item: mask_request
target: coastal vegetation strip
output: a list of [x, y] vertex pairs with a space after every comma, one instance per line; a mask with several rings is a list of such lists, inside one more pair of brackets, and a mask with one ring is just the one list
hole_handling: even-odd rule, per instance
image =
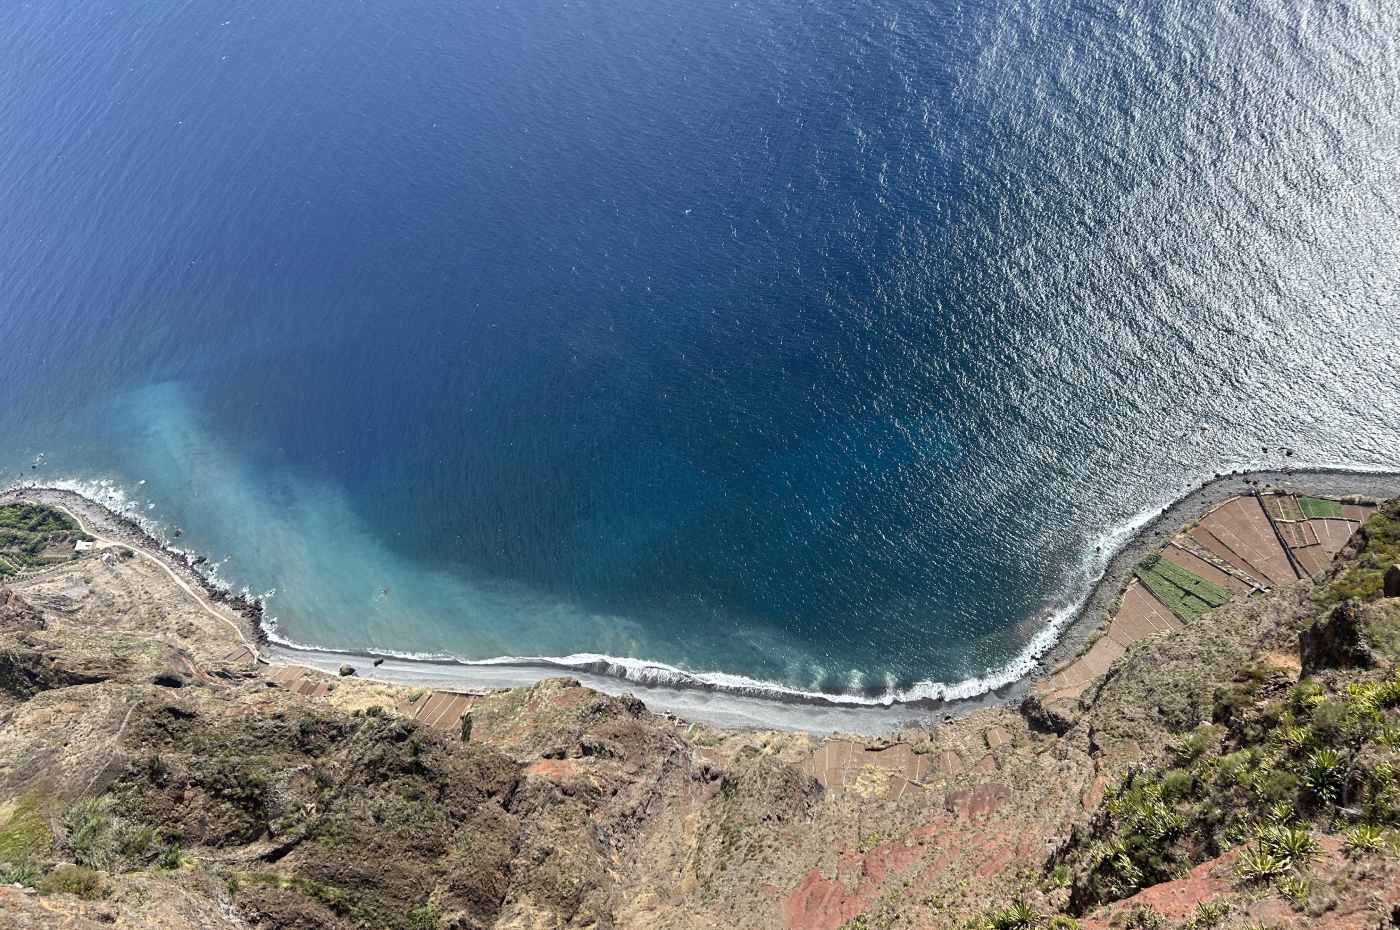
[[65, 562], [77, 557], [77, 544], [92, 541], [71, 518], [54, 508], [28, 503], [0, 504], [0, 578], [10, 578]]

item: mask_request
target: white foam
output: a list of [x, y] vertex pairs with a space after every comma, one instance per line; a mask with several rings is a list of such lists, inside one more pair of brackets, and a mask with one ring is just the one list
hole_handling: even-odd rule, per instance
[[[862, 692], [863, 674], [856, 669], [849, 672], [850, 690], [845, 693], [819, 692], [723, 671], [694, 671], [661, 662], [596, 653], [577, 653], [565, 655], [506, 655], [482, 659], [468, 659], [448, 652], [406, 651], [377, 647], [353, 651], [297, 641], [281, 631], [276, 617], [264, 616], [263, 627], [270, 642], [305, 655], [367, 655], [467, 669], [542, 669], [606, 678], [643, 687], [702, 691], [775, 702], [851, 708], [889, 708], [899, 705], [965, 701], [1000, 690], [1028, 676], [1058, 642], [1065, 627], [1079, 615], [1116, 554], [1162, 513], [1163, 503], [1147, 507], [1101, 534], [1086, 547], [1079, 564], [1079, 576], [1066, 583], [1064, 597], [1035, 620], [1037, 631], [1014, 657], [1000, 666], [952, 683], [926, 679], [901, 688], [886, 678], [884, 692], [872, 695]], [[60, 478], [42, 485], [80, 494], [133, 521], [189, 564], [193, 556], [171, 545], [162, 527], [145, 516], [142, 506], [110, 478], [93, 481]], [[231, 586], [217, 575], [221, 563], [204, 563], [194, 569], [218, 588], [230, 592]], [[1357, 473], [1386, 474], [1386, 469], [1355, 469]], [[256, 599], [262, 604], [276, 593], [270, 590]], [[242, 595], [254, 598], [246, 586]]]

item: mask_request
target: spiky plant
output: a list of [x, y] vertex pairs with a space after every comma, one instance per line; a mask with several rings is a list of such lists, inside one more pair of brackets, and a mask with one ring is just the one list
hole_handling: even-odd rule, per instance
[[1325, 747], [1316, 750], [1308, 757], [1303, 775], [1304, 782], [1310, 792], [1320, 801], [1327, 803], [1334, 803], [1337, 796], [1343, 759], [1337, 750]]
[[1346, 832], [1344, 846], [1348, 855], [1355, 857], [1382, 852], [1385, 847], [1385, 833], [1379, 828], [1370, 824], [1360, 824]]
[[1284, 875], [1289, 869], [1287, 861], [1264, 848], [1256, 845], [1245, 850], [1237, 860], [1236, 869], [1238, 874], [1247, 881], [1256, 882], [1267, 882]]

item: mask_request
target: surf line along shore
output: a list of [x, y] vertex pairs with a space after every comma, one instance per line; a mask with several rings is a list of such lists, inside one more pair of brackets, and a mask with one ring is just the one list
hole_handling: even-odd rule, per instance
[[480, 663], [412, 658], [367, 650], [339, 651], [269, 641], [262, 624], [262, 606], [251, 599], [231, 596], [199, 571], [199, 560], [187, 552], [165, 546], [135, 520], [73, 490], [35, 486], [11, 488], [0, 499], [22, 499], [59, 506], [106, 546], [124, 545], [160, 566], [201, 609], [236, 629], [241, 646], [261, 663], [296, 666], [333, 674], [350, 664], [363, 676], [394, 683], [454, 692], [527, 686], [546, 678], [567, 675], [602, 693], [637, 695], [655, 710], [716, 726], [878, 735], [999, 704], [1020, 703], [1038, 682], [1078, 657], [1112, 618], [1110, 611], [1132, 579], [1135, 567], [1208, 511], [1236, 497], [1279, 488], [1331, 498], [1359, 496], [1376, 499], [1400, 496], [1400, 473], [1300, 469], [1287, 472], [1263, 471], [1240, 473], [1212, 480], [1190, 491], [1143, 523], [1107, 561], [1104, 570], [1067, 617], [1058, 639], [1030, 672], [999, 688], [966, 699], [885, 704], [843, 704], [836, 700], [794, 700], [778, 695], [745, 693], [693, 684], [677, 686], [644, 683], [598, 672], [591, 667], [518, 661]]

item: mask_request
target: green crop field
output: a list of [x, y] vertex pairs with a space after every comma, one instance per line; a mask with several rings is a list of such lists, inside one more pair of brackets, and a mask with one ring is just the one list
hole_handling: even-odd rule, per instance
[[1193, 620], [1228, 601], [1230, 596], [1228, 591], [1214, 583], [1156, 555], [1142, 561], [1135, 570], [1135, 575], [1153, 596], [1185, 623]]
[[1310, 497], [1300, 497], [1299, 502], [1305, 516], [1310, 519], [1318, 518], [1329, 519], [1344, 519], [1344, 513], [1341, 505], [1334, 501]]

